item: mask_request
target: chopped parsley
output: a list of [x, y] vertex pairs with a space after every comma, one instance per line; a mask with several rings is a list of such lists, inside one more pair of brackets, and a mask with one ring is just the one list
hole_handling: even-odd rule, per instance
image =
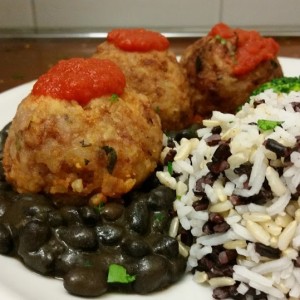
[[275, 129], [275, 127], [280, 125], [284, 122], [280, 121], [268, 120], [263, 119], [259, 119], [257, 122], [257, 124], [260, 130], [264, 131], [273, 130]]
[[113, 103], [118, 101], [119, 97], [117, 94], [112, 94], [109, 100], [109, 101]]
[[109, 283], [130, 283], [134, 281], [135, 281], [136, 276], [128, 274], [126, 268], [120, 265], [116, 264], [111, 264], [109, 267], [107, 281]]
[[169, 174], [172, 175], [173, 173], [173, 166], [171, 161], [168, 161], [168, 165], [167, 166]]
[[159, 211], [160, 212], [155, 212], [154, 215], [154, 220], [160, 222], [164, 220], [165, 218], [165, 214]]
[[216, 34], [215, 39], [221, 43], [222, 45], [226, 45], [227, 41], [227, 40], [223, 38], [219, 35], [217, 35]]

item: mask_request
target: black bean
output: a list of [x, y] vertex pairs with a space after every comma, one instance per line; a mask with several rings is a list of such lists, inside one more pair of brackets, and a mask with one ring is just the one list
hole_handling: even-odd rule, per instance
[[231, 155], [230, 148], [229, 144], [227, 143], [223, 143], [218, 146], [218, 147], [215, 151], [213, 155], [212, 160], [214, 162], [219, 162], [227, 160], [230, 155]]
[[156, 241], [153, 245], [153, 251], [158, 254], [160, 254], [172, 259], [173, 258], [177, 257], [179, 253], [178, 241], [174, 238], [167, 236], [163, 236], [163, 237]]
[[211, 131], [213, 135], [214, 134], [219, 134], [223, 131], [222, 130], [221, 126], [218, 125], [218, 126], [213, 127]]
[[173, 190], [167, 187], [161, 185], [151, 191], [147, 200], [148, 207], [152, 210], [172, 209], [173, 202], [176, 198], [176, 192]]
[[166, 258], [160, 255], [149, 255], [142, 258], [138, 263], [137, 268], [136, 279], [133, 283], [133, 288], [135, 292], [142, 294], [146, 294], [164, 287], [168, 284], [169, 279], [168, 275], [169, 271], [169, 264]]
[[93, 208], [88, 206], [84, 206], [79, 209], [80, 214], [85, 225], [90, 226], [92, 226], [91, 227], [96, 225], [98, 220], [99, 220], [99, 213]]
[[223, 233], [229, 230], [230, 229], [230, 225], [228, 224], [224, 221], [224, 222], [217, 224], [213, 225], [213, 232], [216, 233]]
[[79, 224], [83, 223], [82, 222], [82, 219], [80, 215], [77, 207], [73, 207], [65, 206], [60, 209], [60, 212], [65, 222], [70, 225]]
[[49, 206], [37, 205], [33, 205], [29, 207], [28, 207], [25, 213], [27, 216], [31, 216], [32, 218], [32, 220], [37, 220], [41, 222], [46, 222], [48, 218], [48, 215], [50, 211], [51, 210]]
[[207, 273], [209, 279], [211, 278], [224, 276], [227, 277], [232, 277], [233, 273], [233, 269], [232, 265], [226, 265], [219, 267], [221, 266], [216, 266], [216, 263]]
[[214, 174], [211, 172], [208, 173], [208, 174], [200, 178], [196, 181], [195, 190], [193, 191], [196, 196], [200, 196], [204, 195], [204, 190], [203, 186], [206, 184], [212, 185], [216, 179], [217, 178], [216, 174]]
[[91, 267], [77, 267], [70, 270], [64, 277], [64, 286], [66, 290], [70, 293], [78, 296], [87, 297], [94, 297], [99, 296], [103, 294], [107, 291], [107, 284], [105, 272], [102, 271], [102, 270]]
[[121, 204], [113, 202], [110, 202], [106, 204], [105, 205], [101, 211], [101, 216], [107, 220], [108, 221], [114, 221], [120, 218], [123, 214], [124, 210], [124, 206]]
[[205, 141], [207, 145], [213, 147], [211, 146], [215, 146], [217, 145], [221, 142], [221, 138], [220, 134], [213, 134], [211, 135], [205, 139]]
[[267, 246], [261, 243], [257, 243], [259, 242], [255, 243], [255, 248], [256, 252], [260, 254], [262, 256], [275, 259], [280, 258], [281, 254], [281, 253], [280, 249], [271, 247], [272, 246]]
[[173, 162], [174, 160], [175, 155], [176, 157], [177, 151], [173, 149], [170, 149], [168, 153], [166, 155], [163, 162], [164, 165], [168, 165], [169, 162]]
[[140, 238], [131, 237], [127, 237], [123, 240], [122, 244], [122, 248], [125, 252], [127, 254], [133, 257], [142, 257], [147, 255], [151, 253], [151, 248], [147, 241], [144, 240]]
[[194, 240], [194, 238], [191, 232], [191, 231], [186, 230], [182, 229], [181, 228], [180, 235], [180, 241], [185, 244], [185, 245], [190, 246], [193, 244]]
[[42, 247], [38, 250], [40, 251], [26, 253], [26, 252], [20, 254], [25, 264], [30, 268], [39, 273], [46, 275], [50, 275], [53, 273], [54, 267], [55, 258], [54, 253], [50, 250]]
[[170, 260], [169, 259], [170, 265], [170, 269], [169, 274], [171, 282], [175, 282], [179, 280], [183, 275], [185, 273], [186, 267], [186, 261], [184, 257], [182, 256], [178, 256], [177, 258]]
[[53, 210], [48, 213], [48, 221], [50, 226], [54, 228], [56, 228], [64, 224], [64, 221], [62, 217], [60, 212], [57, 210]]
[[11, 233], [7, 227], [1, 223], [0, 224], [0, 254], [7, 254], [13, 250], [14, 242], [13, 244], [13, 239]]
[[167, 144], [168, 147], [171, 148], [175, 148], [176, 145], [174, 141], [171, 137], [168, 137]]
[[129, 227], [136, 232], [141, 234], [145, 234], [148, 231], [149, 227], [149, 212], [146, 203], [139, 201], [140, 202], [135, 202], [131, 204], [128, 210], [128, 218], [127, 216]]
[[250, 202], [249, 196], [248, 198], [233, 194], [229, 198], [230, 201], [233, 205], [234, 206], [249, 204]]
[[60, 228], [58, 231], [59, 237], [71, 247], [75, 249], [87, 250], [89, 251], [94, 250], [98, 247], [97, 236], [95, 230], [92, 228], [87, 227], [82, 225], [72, 225], [68, 227]]
[[202, 211], [207, 209], [209, 205], [209, 200], [207, 196], [205, 195], [203, 196], [202, 197], [202, 198], [195, 201], [194, 201], [192, 205], [196, 212], [197, 211]]
[[241, 298], [234, 298], [236, 297], [238, 293], [237, 290], [237, 286], [235, 285], [231, 286], [223, 287], [218, 287], [213, 289], [213, 298], [216, 299], [225, 299], [230, 298], [239, 299]]
[[237, 257], [237, 251], [233, 249], [231, 250], [225, 250], [220, 252], [218, 256], [218, 257], [220, 264], [224, 265], [230, 263], [235, 262]]
[[221, 214], [217, 213], [209, 213], [209, 220], [214, 223], [216, 224], [220, 224], [224, 222], [224, 218]]
[[123, 236], [123, 228], [117, 225], [111, 224], [103, 224], [105, 225], [100, 225], [96, 226], [95, 231], [96, 229], [96, 234], [98, 238], [99, 242], [105, 245], [115, 245], [120, 242]]
[[19, 240], [19, 253], [36, 251], [37, 250], [45, 243], [49, 240], [51, 233], [50, 228], [44, 223], [38, 222], [40, 221], [34, 220], [36, 221], [31, 221], [26, 224], [20, 231]]
[[273, 152], [278, 156], [276, 157], [286, 157], [290, 155], [291, 151], [291, 149], [290, 148], [285, 146], [273, 139], [268, 138], [264, 143], [265, 148]]
[[56, 261], [55, 268], [57, 276], [62, 276], [68, 272], [70, 270], [75, 267], [82, 266], [90, 266], [91, 264], [88, 260], [83, 258], [82, 255], [77, 252], [73, 251], [68, 251], [64, 253], [63, 253], [58, 257]]
[[251, 173], [253, 165], [251, 163], [247, 162], [247, 163], [242, 164], [238, 167], [234, 169], [234, 173], [238, 175], [242, 175], [245, 174], [249, 177]]
[[208, 162], [207, 164], [207, 168], [214, 174], [219, 174], [221, 173], [230, 167], [229, 163], [225, 160], [224, 161]]
[[197, 130], [202, 127], [201, 126], [200, 124], [195, 124], [190, 127], [176, 132], [173, 131], [168, 133], [168, 137], [175, 140], [175, 141], [180, 142], [181, 139], [184, 138], [190, 139], [194, 138], [198, 138]]

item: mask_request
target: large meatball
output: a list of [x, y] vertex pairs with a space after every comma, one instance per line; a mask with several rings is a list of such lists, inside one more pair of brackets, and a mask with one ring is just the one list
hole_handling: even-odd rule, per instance
[[263, 83], [269, 81], [274, 78], [283, 76], [281, 67], [276, 56], [278, 50], [278, 46], [274, 40], [261, 37], [257, 32], [238, 29], [234, 30], [223, 24], [217, 24], [208, 35], [198, 40], [184, 50], [180, 62], [186, 72], [192, 93], [192, 103], [194, 111], [204, 117], [209, 117], [213, 110], [219, 110], [223, 112], [234, 113], [240, 105], [246, 101], [253, 90]]
[[[101, 58], [107, 58], [115, 62], [123, 71], [125, 75], [127, 84], [140, 93], [144, 94], [150, 99], [153, 108], [160, 116], [163, 130], [167, 130], [182, 129], [190, 124], [192, 114], [188, 89], [189, 87], [183, 71], [176, 58], [175, 54], [168, 49], [168, 43], [157, 51], [153, 45], [153, 40], [147, 40], [148, 34], [156, 34], [145, 30], [121, 30], [121, 38], [117, 41], [113, 38], [115, 33], [119, 33], [119, 31], [113, 31], [109, 33], [108, 40], [98, 46], [94, 57]], [[126, 44], [122, 48], [122, 42]], [[150, 47], [143, 48], [145, 45]]]
[[[15, 187], [18, 192], [44, 192], [54, 194], [83, 195], [91, 195], [99, 193], [109, 197], [118, 197], [127, 192], [142, 182], [155, 168], [160, 154], [162, 143], [162, 132], [159, 118], [152, 108], [146, 96], [127, 88], [120, 95], [110, 94], [94, 97], [83, 104], [77, 101], [55, 98], [50, 95], [41, 95], [41, 90], [51, 93], [41, 85], [41, 89], [36, 86], [31, 94], [22, 101], [18, 108], [12, 123], [4, 149], [3, 163], [7, 180]], [[65, 83], [57, 84], [55, 92], [63, 86], [63, 93], [70, 94], [70, 89], [74, 92], [74, 86], [83, 84], [88, 91], [87, 85], [96, 86], [95, 81], [87, 81], [91, 76], [84, 71], [95, 74], [93, 67], [97, 59], [92, 59], [91, 63], [87, 64], [88, 70], [83, 70], [77, 67], [78, 62], [68, 65], [75, 72], [79, 72], [78, 78], [69, 82], [68, 72], [64, 72]], [[50, 81], [48, 76], [43, 82], [48, 87]], [[100, 78], [100, 87], [104, 81]], [[86, 97], [87, 91], [81, 95]], [[106, 82], [105, 88], [110, 84]]]

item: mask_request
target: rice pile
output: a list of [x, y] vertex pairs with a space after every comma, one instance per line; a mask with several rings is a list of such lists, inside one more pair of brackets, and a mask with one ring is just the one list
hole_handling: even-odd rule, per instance
[[233, 298], [238, 299], [300, 299], [300, 119], [300, 92], [276, 93], [271, 88], [251, 98], [236, 115], [222, 113], [215, 111], [210, 119], [203, 122], [204, 127], [197, 130], [198, 138], [183, 138], [179, 141], [164, 136], [164, 148], [161, 154], [161, 158], [164, 164], [164, 169], [156, 174], [161, 183], [176, 191], [177, 197], [174, 203], [174, 208], [177, 212], [170, 229], [170, 235], [178, 237], [181, 249], [188, 255], [188, 271], [192, 271], [195, 281], [211, 285], [213, 289], [213, 297], [217, 299]]

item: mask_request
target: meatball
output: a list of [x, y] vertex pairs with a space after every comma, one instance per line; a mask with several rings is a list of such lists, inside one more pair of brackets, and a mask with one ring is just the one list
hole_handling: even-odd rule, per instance
[[[157, 112], [161, 120], [163, 130], [173, 130], [185, 128], [190, 124], [192, 112], [191, 110], [189, 92], [189, 86], [183, 71], [176, 58], [175, 54], [168, 49], [162, 50], [151, 50], [151, 46], [147, 50], [138, 48], [137, 46], [147, 44], [147, 31], [143, 31], [143, 35], [138, 42], [134, 44], [135, 48], [129, 48], [121, 49], [118, 44], [107, 40], [98, 46], [94, 57], [99, 58], [107, 58], [115, 62], [123, 71], [125, 75], [127, 84], [138, 92], [144, 94], [148, 97], [152, 104], [153, 109]], [[125, 29], [126, 37], [127, 33]]]
[[[40, 89], [37, 87], [20, 103], [8, 134], [4, 149], [3, 164], [7, 180], [21, 193], [32, 192], [44, 192], [52, 194], [62, 194], [86, 196], [100, 193], [108, 197], [119, 197], [141, 183], [155, 168], [159, 159], [162, 143], [162, 132], [159, 118], [152, 108], [146, 96], [126, 87], [120, 95], [114, 94], [107, 94], [94, 97], [83, 104], [74, 100], [57, 99], [50, 95], [41, 95]], [[90, 74], [85, 75], [84, 70], [80, 70], [78, 78], [70, 82], [71, 89], [84, 81], [84, 85], [87, 90], [86, 82], [92, 86], [96, 85], [94, 81], [85, 80]], [[78, 67], [70, 65], [74, 71], [65, 72], [61, 80], [68, 82], [69, 72], [78, 72]], [[63, 86], [63, 93], [70, 94], [64, 83], [60, 82], [55, 91]], [[48, 85], [50, 80], [48, 75], [45, 81], [47, 88], [41, 89], [49, 91]], [[98, 59], [94, 59], [88, 67], [91, 70]], [[96, 74], [93, 69], [90, 73]]]
[[180, 63], [186, 72], [191, 90], [191, 94], [192, 106], [195, 113], [208, 118], [213, 110], [217, 110], [228, 113], [232, 113], [236, 112], [237, 108], [245, 102], [253, 90], [263, 83], [275, 78], [283, 76], [282, 70], [276, 55], [278, 47], [274, 40], [262, 38], [257, 32], [240, 30], [241, 29], [234, 30], [223, 24], [217, 24], [208, 35], [196, 41], [185, 49], [182, 55]]

